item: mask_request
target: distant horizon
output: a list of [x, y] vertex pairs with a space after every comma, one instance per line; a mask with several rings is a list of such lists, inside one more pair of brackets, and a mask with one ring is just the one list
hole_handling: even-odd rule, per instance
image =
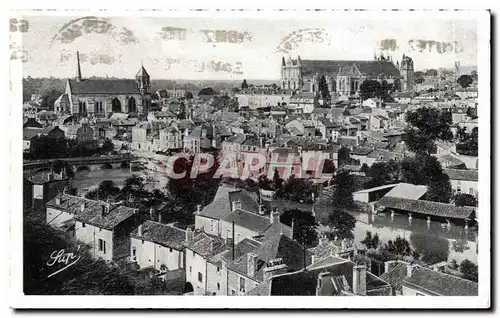
[[411, 56], [416, 70], [452, 68], [456, 62], [464, 65], [477, 65], [477, 26], [475, 21], [431, 18], [421, 19], [412, 18], [391, 22], [367, 19], [332, 20], [327, 18], [273, 19], [268, 20], [243, 18], [143, 17], [138, 16], [104, 17], [89, 16], [78, 18], [70, 16], [36, 16], [27, 14], [17, 23], [25, 29], [22, 33], [22, 42], [14, 46], [15, 59], [22, 61], [24, 77], [43, 78], [55, 74], [62, 78], [73, 78], [76, 73], [76, 51], [80, 52], [81, 67], [83, 76], [134, 78], [142, 63], [153, 79], [178, 80], [276, 80], [280, 78], [281, 59], [300, 55], [302, 59], [315, 60], [373, 60], [374, 55], [390, 56], [395, 63], [401, 60], [403, 55]]

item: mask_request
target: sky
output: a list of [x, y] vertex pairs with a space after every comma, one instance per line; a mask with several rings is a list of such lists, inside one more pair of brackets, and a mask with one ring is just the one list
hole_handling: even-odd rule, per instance
[[[413, 57], [416, 70], [445, 67], [452, 68], [457, 60], [463, 66], [477, 64], [477, 21], [441, 19], [351, 19], [325, 18], [271, 19], [184, 17], [159, 17], [115, 16], [111, 17], [85, 16], [37, 16], [25, 15], [11, 19], [11, 50], [16, 51], [13, 58], [23, 62], [23, 76], [73, 78], [76, 73], [76, 51], [80, 52], [82, 77], [99, 76], [134, 78], [142, 63], [153, 79], [218, 79], [222, 80], [257, 79], [279, 80], [281, 57], [328, 60], [372, 60], [375, 53], [390, 56], [395, 61], [400, 61], [403, 54]], [[18, 37], [18, 41], [12, 41], [14, 32]]]

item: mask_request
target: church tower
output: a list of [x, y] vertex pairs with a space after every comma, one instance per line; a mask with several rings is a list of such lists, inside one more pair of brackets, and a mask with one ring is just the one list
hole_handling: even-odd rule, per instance
[[414, 64], [412, 58], [403, 54], [403, 56], [400, 65], [400, 71], [402, 83], [401, 87], [402, 91], [413, 91], [414, 89]]
[[141, 94], [142, 95], [144, 95], [149, 93], [150, 83], [150, 77], [142, 64], [140, 69], [136, 75], [136, 82], [138, 87]]
[[81, 82], [82, 80], [81, 70], [80, 63], [79, 55], [79, 51], [77, 51], [77, 71], [75, 80], [78, 82]]

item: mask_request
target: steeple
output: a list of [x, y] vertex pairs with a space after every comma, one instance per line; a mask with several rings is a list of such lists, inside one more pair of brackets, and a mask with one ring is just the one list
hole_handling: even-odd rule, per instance
[[286, 66], [285, 59], [283, 55], [282, 60], [282, 66]]
[[136, 82], [141, 94], [147, 94], [150, 87], [150, 78], [141, 61], [141, 67], [137, 73], [136, 76]]
[[77, 51], [77, 68], [76, 81], [78, 82], [82, 81], [81, 71], [79, 55], [79, 51]]

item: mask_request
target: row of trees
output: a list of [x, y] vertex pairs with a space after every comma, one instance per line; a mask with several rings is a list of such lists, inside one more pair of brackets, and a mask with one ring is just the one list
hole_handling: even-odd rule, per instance
[[29, 153], [24, 153], [24, 159], [31, 160], [38, 160], [59, 158], [80, 157], [88, 157], [103, 154], [108, 154], [114, 150], [114, 145], [111, 140], [108, 139], [103, 142], [95, 141], [88, 141], [79, 143], [75, 140], [63, 138], [59, 138], [48, 136], [41, 136], [33, 138]]

